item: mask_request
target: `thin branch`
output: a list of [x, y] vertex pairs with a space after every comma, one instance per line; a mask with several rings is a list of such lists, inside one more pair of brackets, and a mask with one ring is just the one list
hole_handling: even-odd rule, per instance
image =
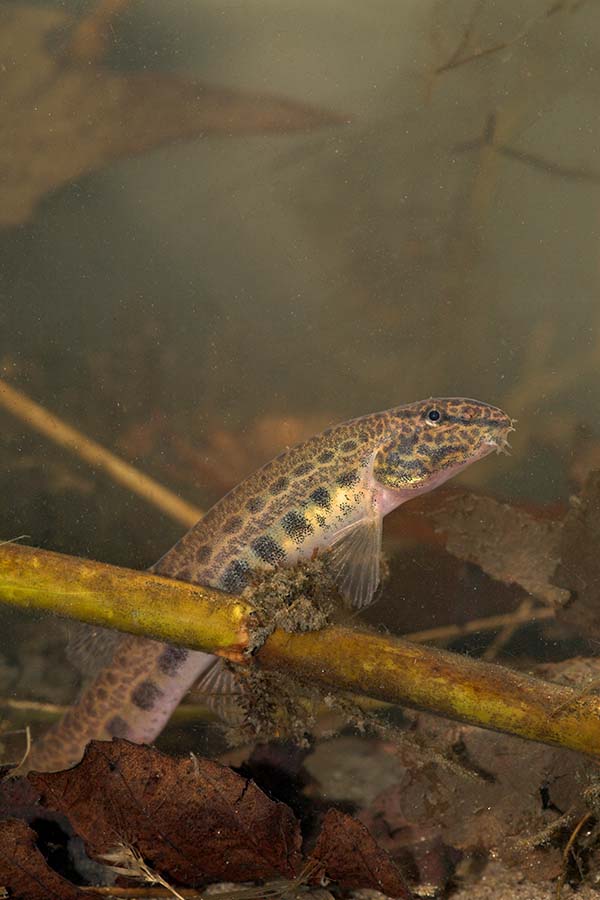
[[237, 662], [242, 661], [249, 638], [248, 629], [252, 621], [252, 610], [249, 604], [236, 597], [195, 584], [183, 582], [146, 572], [141, 572], [13, 544], [0, 546], [0, 601], [28, 610], [47, 611], [92, 624], [202, 650], [214, 651]]
[[[163, 898], [172, 898], [173, 894], [164, 888], [148, 886], [140, 887], [126, 887], [115, 885], [110, 887], [80, 886], [78, 890], [87, 894], [92, 898], [97, 897], [106, 900], [156, 900], [163, 900]], [[180, 888], [179, 893], [186, 900], [217, 900], [222, 900], [224, 895], [220, 893], [218, 895], [202, 893], [195, 889]], [[2, 900], [2, 896], [0, 892], [0, 900]]]
[[592, 820], [594, 816], [592, 812], [587, 812], [579, 821], [572, 832], [563, 851], [563, 868], [557, 884], [556, 896], [557, 900], [561, 900], [562, 890], [566, 879], [568, 862], [571, 854], [575, 856], [573, 848], [578, 836], [585, 825]]
[[[530, 597], [526, 597], [521, 603], [512, 622], [507, 622], [486, 648], [483, 654], [484, 660], [493, 661], [511, 639], [515, 633], [521, 626], [523, 622], [531, 621], [531, 614], [534, 608], [535, 601]], [[554, 609], [548, 610], [554, 614]]]
[[[63, 717], [70, 707], [65, 705], [32, 700], [18, 700], [13, 698], [0, 696], [0, 710], [10, 713], [10, 720], [19, 722], [25, 720], [29, 723], [52, 723]], [[171, 723], [179, 723], [207, 721], [214, 721], [216, 715], [205, 707], [194, 703], [184, 702], [175, 709], [170, 719]]]
[[60, 446], [67, 449], [96, 469], [103, 471], [115, 481], [153, 505], [177, 521], [189, 528], [203, 516], [202, 510], [188, 503], [157, 482], [83, 434], [0, 378], [0, 406]]
[[592, 170], [579, 168], [557, 163], [535, 154], [502, 145], [495, 145], [496, 151], [505, 156], [537, 169], [547, 174], [574, 180], [595, 183], [600, 183], [600, 174]]
[[465, 56], [461, 55], [467, 48], [472, 35], [475, 19], [481, 10], [479, 6], [464, 31], [457, 48], [446, 62], [435, 69], [435, 74], [440, 74], [488, 56], [510, 48], [525, 38], [535, 26], [559, 12], [567, 8], [568, 4], [560, 0], [543, 13], [528, 20], [522, 29], [511, 38], [483, 48], [479, 48]]
[[548, 175], [565, 178], [572, 180], [594, 183], [600, 183], [600, 173], [591, 169], [581, 168], [555, 162], [537, 154], [514, 148], [505, 143], [497, 142], [497, 113], [492, 113], [487, 116], [483, 134], [479, 137], [460, 142], [453, 147], [454, 151], [459, 153], [487, 147], [491, 148], [498, 154], [538, 170]]
[[406, 634], [402, 637], [415, 642], [447, 641], [486, 631], [491, 631], [499, 629], [518, 627], [540, 621], [555, 618], [555, 613], [553, 609], [548, 607], [540, 607], [528, 613], [521, 607], [514, 612], [470, 620], [462, 624], [454, 624], [432, 628]]
[[[253, 658], [263, 668], [286, 672], [306, 681], [400, 705], [426, 709], [461, 721], [584, 752], [597, 757], [600, 752], [600, 697], [583, 695], [569, 687], [549, 683], [500, 666], [402, 640], [342, 627], [331, 627], [321, 631], [298, 634], [274, 631]], [[16, 545], [0, 547], [0, 601], [25, 609], [50, 612], [151, 637], [240, 660], [251, 645], [262, 625], [248, 603], [214, 589]]]

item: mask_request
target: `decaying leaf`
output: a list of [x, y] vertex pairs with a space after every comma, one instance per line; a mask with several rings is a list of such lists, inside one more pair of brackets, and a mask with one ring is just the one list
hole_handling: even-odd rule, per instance
[[320, 862], [327, 877], [346, 889], [369, 888], [393, 898], [411, 898], [412, 896], [397, 866], [385, 851], [380, 848], [363, 823], [342, 812], [331, 809], [326, 815], [312, 857]]
[[[473, 772], [473, 777], [464, 777], [454, 771], [429, 764], [415, 770], [414, 761], [400, 773], [397, 784], [380, 795], [360, 816], [377, 842], [396, 860], [402, 861], [415, 845], [420, 835], [432, 843], [436, 835], [444, 846], [468, 853], [490, 853], [510, 865], [525, 869], [530, 880], [548, 879], [558, 876], [562, 870], [562, 852], [570, 831], [586, 811], [586, 789], [593, 784], [597, 774], [596, 764], [579, 754], [468, 726], [453, 725], [427, 714], [419, 714], [417, 721], [417, 732], [437, 747], [445, 746]], [[556, 665], [545, 665], [543, 674], [552, 679], [574, 683], [568, 672], [575, 663], [569, 661]], [[576, 671], [581, 674], [581, 665], [577, 662]], [[585, 670], [587, 681], [589, 665]]]
[[4, 896], [1, 888], [6, 890], [6, 896], [13, 900], [84, 900], [86, 894], [64, 879], [49, 867], [36, 845], [36, 834], [23, 822], [13, 819], [0, 821], [0, 897]]
[[309, 130], [325, 125], [338, 124], [344, 120], [335, 114], [272, 95], [249, 94], [206, 86], [182, 77], [156, 73], [120, 73], [95, 64], [85, 64], [63, 53], [61, 38], [73, 25], [74, 19], [57, 8], [11, 3], [0, 8], [0, 57], [2, 61], [2, 92], [0, 98], [0, 225], [17, 225], [26, 221], [41, 198], [57, 188], [118, 158], [138, 154], [165, 143], [209, 135], [231, 136], [262, 133], [284, 133]]
[[476, 564], [491, 577], [509, 584], [518, 584], [529, 593], [549, 604], [559, 607], [568, 600], [568, 592], [550, 583], [559, 558], [562, 523], [551, 519], [536, 518], [525, 511], [489, 498], [472, 494], [451, 497], [431, 514], [439, 530], [446, 535], [448, 552], [461, 559]]
[[560, 560], [553, 581], [561, 588], [566, 590], [571, 602], [560, 611], [562, 621], [574, 626], [590, 637], [600, 638], [600, 469], [590, 474], [580, 495], [572, 499], [570, 509], [565, 519], [559, 548]]
[[217, 881], [255, 881], [281, 876], [293, 879], [302, 863], [300, 827], [290, 809], [283, 804], [272, 801], [249, 780], [241, 777], [228, 768], [206, 759], [175, 759], [151, 749], [120, 741], [109, 743], [91, 742], [83, 760], [75, 769], [52, 774], [32, 774], [27, 777], [40, 793], [42, 805], [66, 815], [74, 829], [83, 839], [89, 856], [100, 860], [120, 844], [128, 843], [158, 872], [177, 883], [190, 886]]

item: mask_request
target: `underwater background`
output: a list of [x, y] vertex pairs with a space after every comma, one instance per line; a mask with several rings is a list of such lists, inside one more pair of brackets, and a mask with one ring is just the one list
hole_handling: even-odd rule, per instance
[[[515, 504], [540, 517], [562, 514], [590, 471], [600, 466], [600, 7], [584, 0], [521, 3], [478, 0], [377, 0], [367, 5], [336, 0], [183, 0], [98, 3], [5, 1], [0, 7], [0, 378], [201, 511], [282, 449], [338, 421], [430, 396], [469, 396], [501, 407], [518, 421], [510, 456], [492, 456], [460, 476], [455, 486]], [[58, 446], [0, 404], [0, 537], [134, 568], [149, 567], [187, 530], [187, 524], [116, 483], [106, 472]], [[430, 535], [424, 540], [404, 506], [384, 524], [391, 576], [367, 621], [401, 634], [512, 612], [523, 602], [522, 591], [446, 554]], [[62, 705], [77, 695], [80, 674], [65, 656], [65, 627], [55, 620], [18, 614], [0, 605], [0, 697]], [[595, 653], [595, 642], [551, 619], [515, 626], [492, 654], [516, 666]], [[444, 645], [483, 655], [497, 629], [449, 637]], [[170, 748], [188, 748], [190, 729], [174, 724], [161, 740]]]

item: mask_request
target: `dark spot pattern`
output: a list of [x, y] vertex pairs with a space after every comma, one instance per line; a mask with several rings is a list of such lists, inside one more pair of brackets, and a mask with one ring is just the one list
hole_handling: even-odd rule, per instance
[[313, 527], [303, 514], [294, 510], [289, 512], [282, 518], [281, 523], [284, 530], [289, 537], [298, 542], [302, 541], [306, 537], [314, 531]]
[[168, 646], [161, 654], [158, 659], [158, 666], [160, 671], [164, 674], [170, 677], [174, 677], [188, 657], [188, 651], [184, 648], [172, 646]]
[[120, 716], [116, 715], [109, 720], [109, 721], [106, 725], [106, 731], [111, 737], [118, 738], [123, 738], [127, 736], [129, 728], [128, 723]]
[[423, 462], [419, 460], [403, 460], [400, 466], [387, 464], [386, 469], [389, 474], [397, 477], [401, 482], [405, 483], [411, 479], [407, 477], [408, 473], [419, 476], [424, 477], [430, 474], [435, 469], [430, 460]]
[[243, 523], [243, 519], [239, 515], [235, 515], [228, 518], [224, 523], [222, 527], [223, 533], [235, 533], [241, 528]]
[[267, 501], [262, 497], [258, 495], [256, 496], [250, 497], [246, 503], [246, 507], [249, 512], [254, 513], [260, 512], [264, 507]]
[[426, 474], [428, 470], [424, 463], [419, 460], [413, 459], [402, 459], [399, 463], [395, 463], [394, 466], [396, 468], [400, 467], [401, 468], [412, 471], [417, 471], [423, 474]]
[[154, 682], [150, 680], [144, 680], [137, 685], [131, 696], [133, 704], [142, 710], [147, 711], [153, 708], [156, 702], [163, 693]]
[[256, 555], [264, 562], [271, 564], [275, 564], [285, 559], [285, 552], [281, 546], [267, 534], [261, 536], [252, 543], [252, 548]]
[[319, 454], [318, 459], [318, 463], [324, 464], [330, 462], [334, 457], [334, 452], [330, 450], [325, 450]]
[[293, 470], [292, 474], [296, 477], [301, 477], [308, 474], [312, 471], [314, 467], [312, 463], [306, 462], [299, 465]]
[[436, 462], [440, 462], [449, 456], [455, 456], [460, 448], [454, 445], [450, 445], [443, 447], [437, 447], [431, 451], [431, 458]]
[[416, 434], [400, 440], [394, 441], [394, 446], [396, 451], [401, 454], [405, 454], [409, 455], [413, 452], [418, 441], [418, 437]]
[[355, 470], [350, 470], [341, 474], [336, 480], [338, 484], [342, 487], [350, 487], [356, 484], [359, 480], [359, 473]]
[[208, 544], [204, 544], [197, 548], [195, 554], [195, 558], [197, 563], [202, 564], [206, 563], [210, 558], [212, 551], [212, 547]]
[[320, 508], [329, 509], [331, 505], [331, 497], [329, 492], [324, 486], [320, 486], [311, 493], [310, 498], [311, 501]]
[[248, 573], [250, 568], [248, 563], [244, 560], [235, 559], [228, 567], [222, 576], [220, 582], [222, 588], [226, 591], [232, 593], [238, 592], [246, 586], [248, 578]]
[[345, 440], [340, 446], [341, 452], [347, 453], [356, 450], [357, 444], [355, 440]]
[[273, 496], [282, 492], [287, 488], [288, 484], [288, 479], [284, 477], [280, 477], [273, 482], [269, 487], [269, 491]]

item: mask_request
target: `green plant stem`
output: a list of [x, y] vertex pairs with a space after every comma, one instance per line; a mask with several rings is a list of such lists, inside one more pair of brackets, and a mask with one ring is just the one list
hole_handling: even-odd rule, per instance
[[19, 545], [8, 543], [0, 546], [0, 601], [22, 609], [48, 612], [96, 625], [162, 640], [171, 643], [214, 652], [236, 661], [242, 661], [248, 638], [247, 628], [252, 618], [252, 609], [247, 603], [230, 595], [197, 585], [174, 580], [148, 572], [136, 571]]
[[[281, 670], [328, 687], [402, 705], [421, 708], [465, 722], [600, 756], [600, 698], [457, 654], [387, 636], [335, 626], [322, 631], [299, 634], [273, 632], [253, 660], [265, 668]], [[0, 547], [0, 601], [28, 610], [42, 610], [241, 660], [256, 621], [250, 605], [221, 592], [153, 575], [10, 544]]]

